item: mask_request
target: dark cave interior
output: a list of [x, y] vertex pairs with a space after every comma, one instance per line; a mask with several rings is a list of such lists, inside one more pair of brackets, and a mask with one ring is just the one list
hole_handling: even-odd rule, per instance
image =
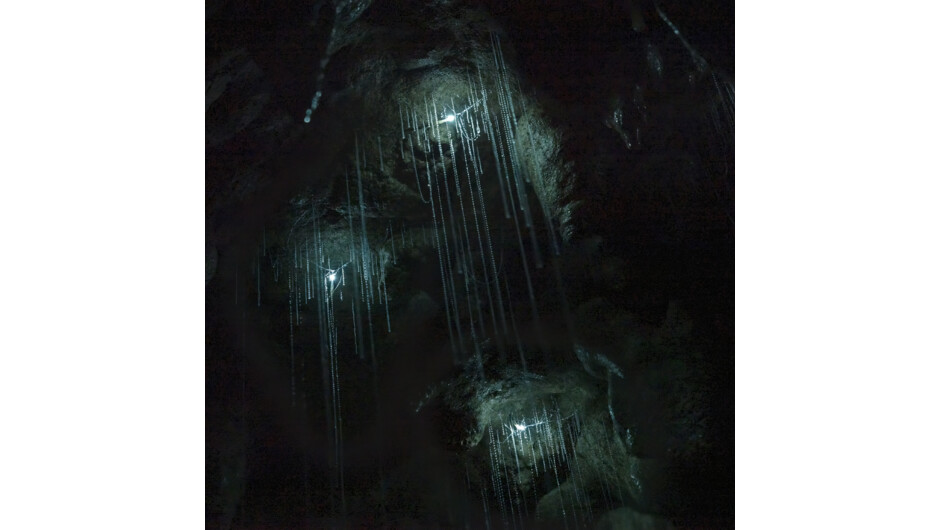
[[734, 526], [734, 9], [733, 2], [504, 0], [302, 1], [210, 0], [206, 5], [206, 527], [215, 528], [726, 528]]

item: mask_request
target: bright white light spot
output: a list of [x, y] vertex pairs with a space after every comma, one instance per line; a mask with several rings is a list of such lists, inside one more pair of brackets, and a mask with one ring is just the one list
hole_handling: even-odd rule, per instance
[[521, 424], [515, 424], [515, 428], [519, 431], [524, 431], [526, 428], [526, 426]]
[[336, 275], [335, 273], [331, 273], [328, 275], [328, 279], [332, 282], [336, 280]]
[[456, 118], [455, 115], [450, 114], [452, 115], [447, 115], [444, 120], [446, 122], [451, 122], [455, 121]]

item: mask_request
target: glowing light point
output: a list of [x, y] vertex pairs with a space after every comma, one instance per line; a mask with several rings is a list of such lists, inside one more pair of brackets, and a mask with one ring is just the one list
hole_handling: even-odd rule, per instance
[[455, 121], [456, 118], [455, 115], [451, 114], [449, 115], [447, 115], [444, 119], [445, 122], [451, 122]]
[[329, 281], [334, 282], [336, 279], [336, 274], [334, 273], [330, 273], [328, 276]]
[[526, 428], [526, 426], [521, 424], [515, 424], [515, 427], [517, 431], [524, 431]]

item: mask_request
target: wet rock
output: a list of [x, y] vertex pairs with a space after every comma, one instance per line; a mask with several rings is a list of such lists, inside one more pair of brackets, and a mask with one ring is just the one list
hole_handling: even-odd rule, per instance
[[206, 86], [206, 105], [207, 117], [206, 138], [207, 146], [214, 148], [226, 142], [257, 120], [270, 100], [272, 88], [260, 67], [254, 62], [246, 49], [242, 48], [230, 52], [222, 57], [208, 70]]
[[424, 291], [420, 291], [411, 297], [408, 303], [407, 312], [408, 316], [418, 322], [422, 322], [433, 318], [439, 311], [439, 305]]
[[218, 253], [217, 249], [214, 245], [208, 244], [206, 246], [205, 265], [206, 271], [205, 282], [207, 286], [209, 282], [215, 275], [218, 263]]
[[[579, 493], [575, 484], [571, 482], [565, 482], [551, 491], [540, 499], [536, 507], [536, 516], [539, 521], [545, 523], [558, 525], [569, 520], [574, 521], [579, 517], [578, 511], [583, 509], [579, 504]], [[582, 518], [588, 514], [585, 513], [579, 514]]]
[[594, 526], [595, 530], [675, 530], [676, 527], [667, 519], [654, 515], [641, 513], [626, 507], [622, 507], [606, 513], [599, 518]]

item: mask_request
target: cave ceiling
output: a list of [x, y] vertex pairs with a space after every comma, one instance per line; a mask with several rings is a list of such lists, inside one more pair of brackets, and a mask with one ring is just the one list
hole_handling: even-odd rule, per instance
[[[303, 463], [305, 478], [286, 478], [309, 521], [380, 514], [388, 521], [484, 522], [474, 510], [437, 499], [431, 490], [446, 478], [413, 478], [427, 467], [457, 470], [487, 509], [528, 520], [613, 528], [729, 518], [729, 467], [733, 467], [734, 17], [730, 2], [628, 1], [302, 1], [212, 0], [206, 3], [206, 224], [207, 428], [208, 474], [227, 485], [206, 497], [221, 526], [244, 525], [265, 510], [264, 473], [233, 454]], [[512, 466], [499, 458], [518, 442]], [[419, 514], [403, 512], [405, 504], [423, 506]], [[313, 471], [330, 478], [311, 486]]]

